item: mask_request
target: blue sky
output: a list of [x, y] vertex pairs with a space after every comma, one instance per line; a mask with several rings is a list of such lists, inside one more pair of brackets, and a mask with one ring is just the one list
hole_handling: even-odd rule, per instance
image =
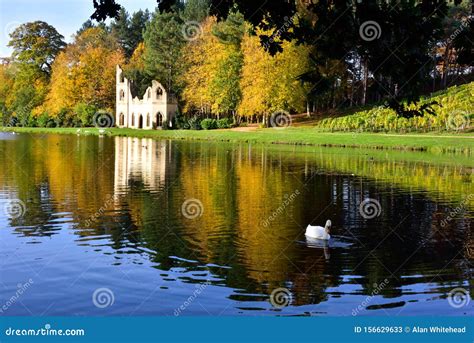
[[[20, 24], [26, 22], [38, 20], [44, 21], [54, 26], [65, 38], [69, 43], [71, 40], [71, 36], [90, 16], [94, 12], [92, 0], [0, 0], [0, 57], [10, 56], [11, 50], [7, 47], [8, 39], [8, 33]], [[153, 11], [157, 4], [155, 0], [116, 0], [129, 12], [133, 12], [138, 10], [147, 8]]]

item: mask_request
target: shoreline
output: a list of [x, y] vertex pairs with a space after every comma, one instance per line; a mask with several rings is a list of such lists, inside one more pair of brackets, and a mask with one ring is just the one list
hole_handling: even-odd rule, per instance
[[[458, 152], [471, 155], [474, 150], [474, 133], [466, 133], [451, 134], [445, 133], [439, 135], [433, 132], [415, 134], [410, 132], [406, 134], [353, 132], [333, 132], [321, 131], [316, 128], [300, 127], [293, 127], [284, 129], [260, 129], [252, 131], [218, 130], [151, 130], [114, 128], [104, 129], [107, 136], [121, 136], [141, 138], [228, 142], [237, 142], [263, 144], [298, 146], [310, 146], [348, 148], [358, 148], [384, 150], [415, 151], [424, 151], [448, 153]], [[10, 132], [40, 134], [101, 135], [100, 128], [50, 128], [0, 127], [0, 132]]]

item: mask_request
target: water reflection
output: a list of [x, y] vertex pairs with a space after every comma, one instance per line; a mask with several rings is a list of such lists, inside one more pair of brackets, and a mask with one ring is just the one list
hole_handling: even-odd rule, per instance
[[[468, 159], [456, 158], [458, 163], [422, 163], [423, 154], [399, 156], [359, 150], [272, 148], [242, 144], [160, 141], [147, 139], [116, 137], [35, 136], [22, 135], [15, 140], [0, 140], [0, 199], [21, 199], [28, 209], [21, 218], [0, 217], [2, 269], [4, 288], [0, 292], [3, 298], [8, 298], [19, 280], [35, 279], [35, 285], [25, 297], [24, 303], [31, 312], [44, 310], [43, 303], [55, 302], [48, 308], [49, 314], [172, 314], [194, 291], [197, 285], [205, 285], [198, 301], [183, 313], [192, 315], [225, 314], [324, 314], [349, 315], [369, 294], [372, 300], [360, 314], [457, 314], [472, 313], [472, 307], [457, 310], [449, 306], [445, 296], [456, 286], [472, 289], [473, 232], [471, 226], [473, 210], [472, 167]], [[304, 230], [308, 224], [320, 225], [331, 218], [333, 239], [326, 245], [305, 241]], [[116, 305], [101, 313], [89, 300], [93, 291], [106, 284], [116, 293]], [[292, 304], [282, 309], [274, 308], [268, 301], [269, 294], [281, 286], [292, 292]], [[368, 220], [359, 211], [360, 202], [367, 198], [378, 199], [382, 210], [376, 218]], [[200, 215], [193, 219], [183, 215], [183, 202], [196, 199], [202, 207]], [[10, 309], [10, 314], [29, 315], [28, 311], [18, 304]], [[50, 289], [53, 281], [58, 293], [52, 295]]]

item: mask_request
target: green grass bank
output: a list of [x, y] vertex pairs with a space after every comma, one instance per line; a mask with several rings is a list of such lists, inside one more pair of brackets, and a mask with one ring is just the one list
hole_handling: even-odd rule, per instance
[[[325, 132], [313, 127], [290, 127], [285, 129], [260, 129], [252, 131], [212, 130], [208, 131], [202, 130], [151, 130], [121, 129], [117, 128], [105, 129], [105, 135], [114, 136], [123, 136], [144, 138], [213, 141], [297, 145], [332, 147], [385, 149], [440, 152], [456, 152], [471, 155], [474, 150], [474, 135], [470, 133], [425, 133], [398, 134], [376, 133]], [[22, 133], [45, 134], [63, 134], [100, 135], [100, 130], [96, 128], [13, 128], [0, 128], [0, 131], [8, 131]]]

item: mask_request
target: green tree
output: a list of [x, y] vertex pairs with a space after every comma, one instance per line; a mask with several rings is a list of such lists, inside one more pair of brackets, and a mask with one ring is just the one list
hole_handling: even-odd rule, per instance
[[134, 13], [130, 16], [124, 8], [121, 8], [117, 19], [112, 22], [110, 26], [111, 32], [116, 38], [122, 47], [127, 58], [130, 58], [137, 47], [139, 43], [143, 41], [143, 35], [146, 25], [150, 18], [150, 14], [147, 9], [144, 11], [140, 10]]
[[185, 4], [184, 8], [181, 15], [184, 21], [188, 22], [192, 21], [201, 23], [209, 16], [210, 8], [210, 0], [188, 0]]
[[165, 85], [168, 91], [177, 94], [180, 92], [180, 86], [178, 81], [182, 68], [181, 61], [182, 49], [186, 41], [183, 32], [183, 22], [177, 13], [161, 13], [157, 11], [153, 15], [151, 20], [147, 25], [144, 33], [145, 51], [144, 58], [145, 70], [151, 79], [155, 79]]
[[64, 37], [52, 26], [42, 21], [36, 21], [23, 24], [14, 30], [10, 35], [11, 39], [7, 45], [13, 49], [12, 57], [15, 61], [21, 64], [33, 65], [39, 70], [43, 71], [49, 76], [52, 64], [56, 56], [65, 47]]

